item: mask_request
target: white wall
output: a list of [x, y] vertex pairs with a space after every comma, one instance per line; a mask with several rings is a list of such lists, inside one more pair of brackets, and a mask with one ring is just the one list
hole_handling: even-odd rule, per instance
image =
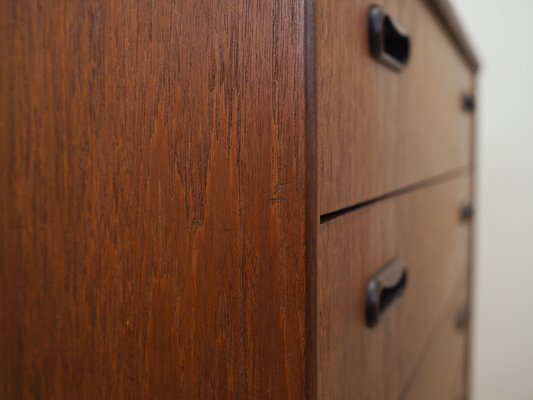
[[532, 0], [454, 0], [453, 5], [473, 41], [482, 61], [479, 83], [479, 120], [478, 179], [476, 278], [474, 296], [473, 391], [473, 400], [533, 400], [533, 4]]

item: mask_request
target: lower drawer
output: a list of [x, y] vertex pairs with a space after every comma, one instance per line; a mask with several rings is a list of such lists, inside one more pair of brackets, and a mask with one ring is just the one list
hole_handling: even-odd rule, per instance
[[[460, 220], [461, 205], [470, 198], [470, 179], [465, 177], [381, 201], [338, 217], [322, 224], [319, 231], [319, 259], [317, 269], [317, 333], [318, 391], [320, 399], [396, 399], [404, 392], [430, 344], [432, 335], [452, 298], [457, 297], [457, 288], [466, 283], [468, 271], [469, 224]], [[396, 258], [401, 259], [407, 266], [408, 275], [407, 284], [402, 296], [392, 302], [380, 317], [378, 324], [372, 328], [367, 327], [365, 312], [368, 281], [388, 262]], [[440, 373], [437, 365], [431, 373]]]
[[467, 343], [466, 326], [467, 321], [464, 313], [466, 301], [466, 291], [462, 291], [464, 295], [454, 298], [442, 321], [432, 335], [432, 339], [426, 352], [416, 367], [412, 377], [402, 393], [401, 400], [458, 400], [466, 398], [465, 394], [466, 360], [466, 347]]

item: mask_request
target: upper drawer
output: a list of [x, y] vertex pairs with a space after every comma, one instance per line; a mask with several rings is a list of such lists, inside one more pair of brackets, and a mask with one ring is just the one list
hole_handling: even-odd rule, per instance
[[[469, 224], [460, 220], [462, 204], [470, 197], [469, 178], [450, 181], [378, 202], [341, 216], [320, 225], [318, 240], [317, 290], [317, 342], [318, 390], [320, 399], [397, 399], [416, 372], [416, 365], [423, 360], [425, 351], [432, 346], [433, 333], [453, 300], [461, 295], [468, 277]], [[381, 268], [394, 259], [401, 259], [407, 267], [407, 283], [403, 294], [395, 299], [381, 315], [376, 326], [369, 329], [366, 320], [367, 292], [369, 282]], [[393, 291], [383, 292], [382, 305]], [[438, 367], [432, 367], [433, 373], [439, 373]]]
[[[323, 214], [344, 208], [469, 164], [471, 156], [472, 115], [463, 109], [463, 96], [473, 92], [473, 73], [436, 15], [424, 0], [387, 1], [363, 0], [317, 0], [316, 5], [316, 101], [319, 167], [319, 212]], [[370, 5], [379, 5], [408, 31], [410, 42], [410, 56], [407, 66], [400, 72], [396, 72], [375, 61], [369, 53], [368, 16]]]

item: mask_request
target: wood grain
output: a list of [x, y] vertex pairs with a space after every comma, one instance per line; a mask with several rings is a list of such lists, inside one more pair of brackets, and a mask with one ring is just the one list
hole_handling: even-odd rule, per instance
[[[449, 35], [442, 21], [425, 0], [385, 1], [357, 0], [316, 0], [316, 95], [319, 177], [319, 212], [324, 214], [348, 207], [450, 171], [467, 166], [470, 162], [470, 133], [471, 115], [461, 109], [462, 95], [473, 90], [473, 72]], [[411, 55], [408, 65], [401, 73], [397, 73], [374, 61], [370, 56], [368, 46], [367, 23], [368, 10], [371, 4], [379, 4], [408, 30], [411, 40]]]
[[444, 317], [433, 333], [434, 337], [430, 347], [416, 366], [412, 382], [409, 382], [399, 399], [406, 400], [461, 400], [466, 398], [465, 382], [464, 378], [466, 374], [464, 359], [466, 352], [467, 338], [464, 330], [458, 326], [457, 316], [466, 301], [466, 289], [464, 285], [457, 290], [457, 294], [444, 314]]
[[305, 138], [304, 1], [230, 2], [220, 0], [150, 1], [45, 1], [5, 0], [0, 5], [0, 233], [0, 398], [9, 399], [179, 398], [184, 399], [304, 399], [305, 382], [306, 308], [305, 240], [306, 236], [306, 147]]
[[[318, 227], [320, 215], [470, 163], [471, 117], [459, 111], [461, 92], [472, 90], [472, 64], [453, 14], [437, 6], [445, 0], [379, 1], [415, 34], [412, 63], [400, 77], [369, 60], [366, 44], [366, 0], [299, 0], [260, 2], [189, 0], [167, 2], [82, 0], [6, 0], [0, 3], [0, 399], [176, 398], [181, 399], [305, 399], [326, 398], [390, 398], [399, 393], [425, 393], [424, 384], [441, 375], [415, 380], [418, 364], [437, 372], [432, 353], [418, 357], [430, 343], [426, 338], [453, 296], [452, 283], [464, 278], [468, 228], [453, 220], [459, 201], [469, 197], [467, 178], [379, 203]], [[371, 335], [361, 327], [361, 284], [388, 256], [402, 251], [415, 272], [407, 295]], [[441, 352], [451, 335], [445, 330], [434, 351]], [[429, 317], [419, 321], [414, 312]], [[369, 390], [376, 381], [378, 393]]]
[[[459, 222], [461, 204], [470, 198], [470, 177], [461, 178], [377, 202], [322, 224], [318, 236], [318, 313], [317, 336], [318, 371], [318, 399], [398, 399], [413, 374], [418, 361], [432, 345], [432, 332], [438, 328], [441, 317], [457, 295], [457, 286], [464, 288], [469, 267], [468, 248], [469, 225]], [[364, 315], [366, 286], [370, 277], [393, 258], [401, 258], [408, 266], [408, 283], [404, 295], [386, 311], [376, 328], [367, 329]]]

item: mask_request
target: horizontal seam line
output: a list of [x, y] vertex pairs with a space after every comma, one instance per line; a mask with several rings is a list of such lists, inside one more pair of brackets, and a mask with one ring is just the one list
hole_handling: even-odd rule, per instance
[[344, 208], [324, 214], [320, 216], [320, 224], [323, 224], [348, 213], [352, 212], [369, 205], [398, 196], [426, 188], [437, 184], [444, 183], [456, 178], [469, 175], [470, 171], [470, 166], [466, 165], [430, 178], [418, 182], [414, 184], [408, 185], [384, 194]]

